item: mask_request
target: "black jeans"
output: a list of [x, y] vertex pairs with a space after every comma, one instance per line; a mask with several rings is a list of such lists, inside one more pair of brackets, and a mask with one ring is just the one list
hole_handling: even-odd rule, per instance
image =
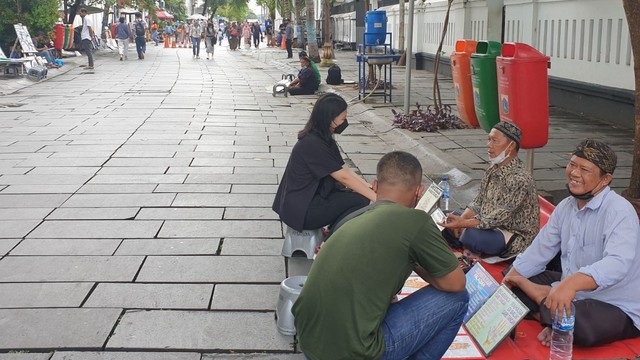
[[[575, 300], [574, 304], [576, 309], [574, 335], [574, 344], [587, 347], [602, 345], [616, 341], [640, 336], [640, 330], [637, 329], [629, 316], [616, 306], [594, 299]], [[513, 288], [512, 290], [531, 312], [540, 312], [540, 321], [543, 326], [550, 327], [553, 319], [548, 308], [543, 305], [537, 304], [519, 289]], [[546, 271], [528, 279], [537, 284], [548, 285], [561, 280], [561, 273], [553, 271]]]
[[287, 55], [288, 53], [288, 58], [293, 58], [292, 45], [292, 39], [288, 39], [288, 37], [285, 42], [286, 43]]
[[355, 192], [347, 191], [333, 191], [326, 199], [316, 194], [313, 198], [307, 210], [303, 228], [311, 230], [320, 228], [327, 225], [332, 226], [350, 213], [361, 208], [366, 206], [370, 203], [369, 199]]

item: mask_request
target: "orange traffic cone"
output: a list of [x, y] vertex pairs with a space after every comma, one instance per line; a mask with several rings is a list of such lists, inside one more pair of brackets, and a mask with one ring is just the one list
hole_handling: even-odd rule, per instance
[[175, 48], [176, 48], [176, 42], [174, 39], [172, 42], [172, 46], [170, 47]]
[[282, 37], [281, 44], [281, 49], [286, 49], [286, 36], [283, 35]]
[[169, 48], [169, 38], [170, 37], [166, 36], [164, 38], [164, 48]]

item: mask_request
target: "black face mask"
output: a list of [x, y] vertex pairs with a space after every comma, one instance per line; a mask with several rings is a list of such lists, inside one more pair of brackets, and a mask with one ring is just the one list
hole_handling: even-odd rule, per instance
[[341, 124], [337, 126], [334, 128], [334, 132], [337, 134], [341, 134], [348, 126], [348, 121], [346, 118], [345, 121]]
[[572, 192], [571, 192], [570, 188], [568, 184], [565, 185], [567, 190], [571, 196], [579, 200], [589, 200], [594, 197], [592, 190], [587, 192], [583, 194], [576, 194]]

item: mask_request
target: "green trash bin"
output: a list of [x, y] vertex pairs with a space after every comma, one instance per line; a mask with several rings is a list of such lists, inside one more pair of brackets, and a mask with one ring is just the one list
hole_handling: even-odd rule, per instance
[[471, 55], [471, 75], [473, 91], [473, 99], [476, 114], [480, 127], [488, 133], [496, 123], [500, 121], [497, 79], [496, 68], [496, 57], [501, 55], [501, 43], [494, 41], [477, 41], [476, 52]]

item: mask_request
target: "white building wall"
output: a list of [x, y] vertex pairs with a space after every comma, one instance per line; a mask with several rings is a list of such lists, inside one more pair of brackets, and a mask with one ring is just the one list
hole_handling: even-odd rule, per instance
[[[445, 56], [451, 55], [456, 39], [491, 40], [513, 42], [522, 42], [533, 46], [551, 58], [550, 75], [562, 78], [630, 90], [634, 90], [633, 64], [629, 32], [621, 0], [456, 0], [451, 9], [448, 32], [442, 49]], [[417, 0], [415, 6], [413, 52], [436, 53], [446, 11], [446, 1], [425, 1]], [[359, 43], [362, 39], [355, 39], [355, 13], [334, 15], [334, 40]], [[388, 31], [393, 32], [393, 48], [399, 48], [399, 28], [398, 5], [379, 8], [387, 11]], [[504, 4], [504, 32], [502, 32], [502, 4]]]

